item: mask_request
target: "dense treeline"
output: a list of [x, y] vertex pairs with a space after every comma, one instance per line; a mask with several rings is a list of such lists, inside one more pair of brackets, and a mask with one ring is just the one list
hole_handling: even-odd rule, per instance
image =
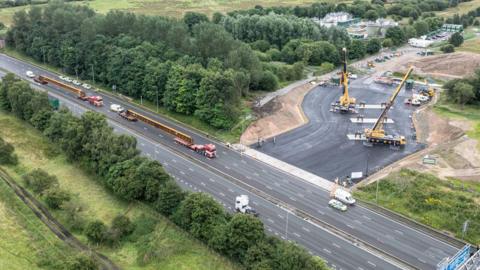
[[453, 102], [461, 105], [470, 104], [478, 104], [480, 101], [480, 69], [477, 69], [474, 75], [468, 78], [460, 79], [456, 79], [446, 82], [443, 87], [446, 91], [447, 96], [449, 100]]
[[67, 73], [99, 82], [109, 87], [116, 86], [116, 91], [135, 98], [142, 98], [164, 106], [169, 110], [189, 115], [194, 115], [216, 128], [230, 128], [238, 118], [240, 98], [249, 89], [273, 90], [271, 85], [276, 86], [277, 77], [266, 76], [261, 63], [250, 47], [235, 39], [220, 26], [198, 18], [195, 14], [186, 15], [184, 21], [160, 17], [137, 16], [131, 13], [113, 11], [105, 15], [96, 14], [88, 7], [68, 5], [58, 2], [53, 2], [43, 9], [34, 6], [29, 12], [21, 11], [15, 14], [13, 25], [7, 34], [6, 40], [8, 45], [31, 56], [37, 60], [60, 67]]
[[[265, 235], [263, 224], [260, 220], [250, 215], [237, 214], [233, 216], [226, 212], [220, 204], [207, 194], [184, 192], [164, 170], [160, 163], [141, 156], [136, 148], [136, 141], [133, 137], [114, 134], [112, 128], [108, 126], [105, 117], [95, 112], [87, 112], [80, 117], [75, 117], [65, 107], [56, 112], [51, 108], [46, 94], [33, 91], [26, 82], [21, 81], [12, 74], [8, 74], [3, 78], [0, 90], [0, 103], [1, 109], [11, 112], [19, 118], [29, 122], [63, 150], [67, 157], [95, 175], [97, 180], [118, 196], [128, 201], [139, 201], [149, 204], [198, 239], [219, 252], [242, 264], [248, 269], [326, 269], [325, 264], [317, 257], [312, 257], [303, 249], [294, 244]], [[42, 195], [49, 206], [55, 208], [70, 200], [69, 194], [59, 189], [56, 178], [37, 170], [25, 175], [24, 180], [29, 188]], [[83, 230], [89, 240], [95, 243], [116, 243], [133, 231], [130, 221], [122, 217], [117, 217], [110, 227], [98, 221], [90, 221]]]

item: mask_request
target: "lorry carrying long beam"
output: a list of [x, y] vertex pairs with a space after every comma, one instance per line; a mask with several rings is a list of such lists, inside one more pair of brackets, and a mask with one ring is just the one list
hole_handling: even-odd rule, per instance
[[87, 94], [83, 90], [62, 82], [45, 76], [40, 75], [36, 77], [35, 76], [34, 81], [41, 84], [49, 84], [47, 83], [53, 84], [60, 87], [61, 88], [69, 91], [75, 94], [80, 99], [84, 101], [88, 101], [91, 104], [98, 107], [103, 106], [103, 98], [100, 96], [87, 96]]
[[195, 151], [209, 158], [213, 158], [216, 157], [216, 148], [214, 144], [203, 144], [205, 145], [194, 144], [194, 141], [192, 137], [175, 129], [134, 111], [130, 110], [126, 110], [119, 112], [120, 116], [130, 121], [136, 121], [137, 119], [143, 122], [160, 129], [165, 132], [174, 136], [175, 136], [175, 142]]
[[390, 98], [387, 102], [384, 109], [372, 128], [370, 129], [365, 129], [364, 134], [368, 142], [375, 143], [380, 143], [393, 145], [397, 146], [406, 144], [406, 140], [404, 136], [395, 135], [386, 135], [383, 126], [385, 120], [387, 116], [387, 113], [393, 104], [400, 91], [414, 68], [410, 67], [399, 84], [394, 92]]

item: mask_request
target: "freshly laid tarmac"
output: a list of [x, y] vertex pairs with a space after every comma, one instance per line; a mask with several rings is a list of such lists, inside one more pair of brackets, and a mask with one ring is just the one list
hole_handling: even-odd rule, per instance
[[[310, 121], [303, 126], [275, 137], [268, 140], [259, 147], [256, 143], [250, 146], [255, 149], [329, 180], [337, 178], [344, 179], [353, 172], [366, 172], [368, 167], [369, 174], [421, 149], [423, 145], [416, 143], [412, 136], [415, 132], [412, 125], [411, 115], [415, 108], [404, 104], [404, 99], [411, 96], [411, 92], [402, 89], [393, 106], [387, 115], [394, 122], [383, 125], [388, 134], [406, 136], [407, 144], [403, 147], [393, 147], [385, 145], [366, 146], [362, 140], [350, 140], [347, 135], [372, 127], [373, 123], [352, 123], [350, 118], [362, 115], [366, 118], [378, 118], [382, 110], [372, 108], [364, 109], [358, 108], [358, 114], [344, 114], [329, 112], [331, 103], [335, 102], [342, 93], [341, 86], [331, 86], [323, 87], [319, 86], [306, 95], [302, 106], [305, 114]], [[362, 102], [369, 104], [380, 104], [387, 101], [397, 86], [387, 87], [373, 83], [368, 85], [363, 83], [363, 80], [359, 79], [350, 84], [350, 96], [357, 98], [357, 103]]]

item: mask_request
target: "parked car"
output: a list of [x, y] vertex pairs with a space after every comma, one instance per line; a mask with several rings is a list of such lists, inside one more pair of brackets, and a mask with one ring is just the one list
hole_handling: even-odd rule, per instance
[[35, 74], [31, 71], [26, 71], [26, 76], [30, 78], [34, 78], [35, 76]]
[[67, 82], [72, 82], [72, 79], [68, 77], [66, 77], [63, 79]]
[[60, 79], [65, 81], [66, 79], [66, 77], [62, 75], [59, 76]]
[[78, 86], [82, 84], [78, 81], [76, 80], [75, 80], [72, 81], [73, 84]]
[[116, 104], [112, 104], [110, 107], [110, 110], [114, 112], [119, 113], [125, 110], [121, 105]]
[[341, 211], [345, 211], [347, 210], [347, 206], [341, 202], [335, 199], [331, 199], [328, 203], [330, 207], [337, 209]]
[[82, 88], [83, 87], [86, 89], [91, 89], [92, 88], [91, 85], [90, 85], [86, 83], [82, 84]]

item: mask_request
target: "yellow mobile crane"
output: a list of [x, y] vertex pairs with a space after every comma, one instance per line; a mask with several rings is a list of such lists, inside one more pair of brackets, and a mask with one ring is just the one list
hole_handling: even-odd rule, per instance
[[341, 76], [341, 80], [340, 83], [342, 84], [343, 90], [343, 94], [339, 99], [338, 101], [332, 104], [332, 111], [336, 112], [347, 113], [354, 113], [356, 112], [355, 107], [356, 99], [349, 96], [348, 85], [347, 59], [347, 52], [346, 48], [342, 48], [343, 56], [343, 68]]
[[375, 143], [380, 143], [398, 146], [399, 145], [406, 145], [406, 140], [404, 136], [400, 136], [396, 135], [394, 136], [390, 135], [386, 135], [383, 126], [388, 110], [390, 109], [399, 93], [413, 69], [414, 68], [410, 67], [400, 83], [386, 104], [384, 110], [371, 129], [365, 129], [364, 134], [368, 142]]

